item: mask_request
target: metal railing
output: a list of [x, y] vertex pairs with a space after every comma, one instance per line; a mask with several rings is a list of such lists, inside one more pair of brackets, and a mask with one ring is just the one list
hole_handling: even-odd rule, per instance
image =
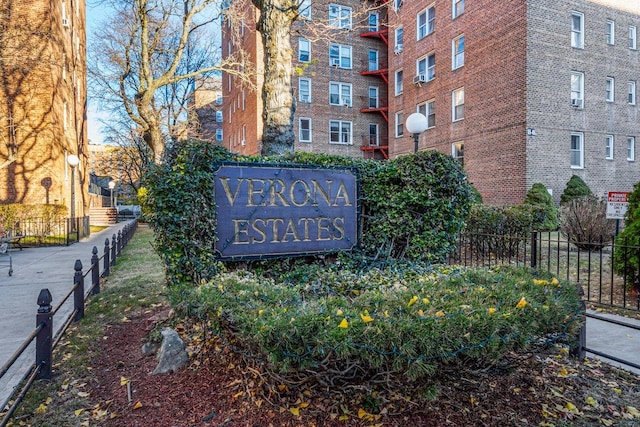
[[[84, 273], [81, 260], [76, 260], [74, 266], [73, 285], [65, 296], [54, 309], [52, 305], [52, 296], [48, 288], [43, 288], [40, 292], [37, 299], [36, 327], [29, 335], [18, 349], [0, 369], [0, 380], [35, 340], [36, 352], [35, 362], [24, 376], [24, 383], [13, 403], [0, 421], [0, 427], [5, 427], [36, 379], [50, 379], [53, 355], [53, 351], [60, 341], [69, 325], [82, 319], [84, 315], [85, 303], [90, 296], [100, 293], [100, 279], [109, 275], [111, 266], [115, 266], [117, 258], [121, 256], [121, 250], [127, 245], [137, 228], [137, 220], [123, 227], [117, 234], [113, 234], [111, 240], [106, 238], [102, 256], [98, 256], [99, 250], [95, 245], [92, 250], [91, 267]], [[53, 336], [53, 318], [63, 305], [73, 295], [74, 310], [64, 322], [62, 327]], [[90, 287], [85, 292], [85, 279], [90, 276]]]
[[22, 219], [16, 222], [13, 226], [8, 228], [13, 239], [19, 239], [19, 246], [25, 247], [62, 246], [71, 244], [81, 240], [81, 239], [90, 235], [90, 219], [88, 215], [83, 217], [67, 218], [38, 218]]

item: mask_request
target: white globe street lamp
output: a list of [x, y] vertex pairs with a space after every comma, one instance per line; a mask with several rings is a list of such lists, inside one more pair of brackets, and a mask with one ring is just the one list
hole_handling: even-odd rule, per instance
[[419, 134], [425, 131], [428, 127], [428, 121], [426, 117], [421, 113], [416, 112], [408, 116], [406, 120], [406, 127], [407, 131], [413, 134], [414, 140], [414, 152], [418, 152]]
[[70, 179], [71, 193], [70, 214], [72, 225], [72, 231], [75, 231], [75, 171], [75, 167], [79, 165], [80, 159], [75, 155], [72, 154], [67, 156], [67, 162], [71, 168], [71, 181]]
[[108, 186], [110, 190], [110, 206], [113, 207], [114, 205], [113, 191], [116, 185], [115, 180], [114, 182], [113, 180], [108, 183]]

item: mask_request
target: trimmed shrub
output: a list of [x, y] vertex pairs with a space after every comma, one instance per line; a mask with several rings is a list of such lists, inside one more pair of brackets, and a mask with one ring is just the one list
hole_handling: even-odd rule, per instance
[[617, 247], [614, 253], [614, 269], [616, 273], [627, 278], [627, 283], [640, 293], [640, 249], [637, 248], [640, 246], [640, 182], [634, 186], [633, 190], [629, 196], [629, 202], [625, 218], [625, 228], [616, 238], [615, 242]]
[[580, 249], [591, 250], [595, 250], [609, 245], [615, 234], [615, 220], [606, 218], [606, 210], [607, 204], [604, 200], [592, 195], [588, 195], [565, 203], [561, 208], [561, 218], [560, 231], [569, 241]]
[[306, 280], [276, 281], [245, 272], [221, 274], [208, 284], [189, 291], [188, 297], [178, 308], [192, 315], [198, 313], [214, 323], [214, 329], [239, 353], [266, 362], [269, 370], [290, 379], [302, 377], [335, 387], [354, 382], [374, 382], [383, 376], [388, 383], [425, 380], [444, 366], [475, 368], [484, 367], [501, 358], [510, 350], [526, 348], [533, 341], [562, 339], [569, 343], [581, 321], [581, 306], [575, 287], [559, 281], [548, 274], [521, 268], [498, 267], [490, 271], [445, 267], [432, 268], [417, 265], [359, 272], [338, 264], [324, 268], [304, 267], [293, 274]]
[[558, 210], [553, 201], [553, 199], [547, 190], [546, 186], [541, 183], [535, 183], [527, 193], [523, 202], [523, 204], [541, 207], [545, 213], [545, 217], [540, 230], [547, 230], [552, 231], [558, 229]]
[[562, 195], [561, 196], [561, 204], [565, 204], [572, 200], [587, 196], [592, 194], [592, 192], [585, 182], [577, 175], [573, 175], [568, 182]]

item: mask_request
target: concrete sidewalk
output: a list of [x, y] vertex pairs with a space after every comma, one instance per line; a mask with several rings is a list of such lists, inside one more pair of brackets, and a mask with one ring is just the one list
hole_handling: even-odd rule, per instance
[[[640, 330], [634, 329], [597, 319], [587, 317], [586, 328], [586, 347], [614, 357], [640, 365]], [[635, 319], [611, 314], [598, 313], [588, 309], [589, 313], [595, 314], [601, 317], [633, 325], [640, 327], [640, 318]], [[618, 366], [640, 375], [640, 369], [635, 368], [612, 361], [602, 357], [587, 353], [587, 357], [591, 357], [598, 358], [611, 364], [614, 366]]]
[[[104, 254], [105, 239], [111, 240], [114, 235], [130, 222], [123, 222], [111, 226], [80, 241], [69, 246], [43, 247], [9, 251], [13, 262], [13, 275], [9, 276], [8, 271], [7, 256], [3, 254], [0, 265], [0, 367], [4, 364], [21, 345], [36, 326], [37, 298], [41, 289], [48, 288], [52, 295], [52, 305], [54, 310], [73, 286], [74, 269], [75, 261], [80, 259], [85, 273], [90, 267], [93, 247], [97, 246], [99, 258]], [[35, 360], [35, 346], [33, 343], [0, 381], [0, 410], [8, 399]], [[58, 330], [73, 311], [73, 297], [71, 296], [54, 317], [54, 332]]]

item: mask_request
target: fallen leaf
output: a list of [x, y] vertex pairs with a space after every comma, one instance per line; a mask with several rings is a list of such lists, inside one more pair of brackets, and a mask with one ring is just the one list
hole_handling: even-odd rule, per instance
[[362, 320], [364, 323], [368, 323], [374, 321], [374, 320], [375, 319], [368, 315], [362, 314], [360, 316]]
[[138, 409], [142, 408], [143, 405], [142, 404], [139, 400], [133, 407], [133, 409]]
[[294, 416], [298, 416], [300, 415], [299, 412], [299, 408], [297, 407], [291, 407], [293, 408], [289, 408], [289, 410]]
[[124, 377], [121, 377], [120, 381], [120, 385], [123, 386], [125, 386], [130, 380]]
[[74, 413], [76, 417], [82, 414], [85, 410], [85, 409], [80, 408], [82, 409], [78, 409], [74, 411]]

